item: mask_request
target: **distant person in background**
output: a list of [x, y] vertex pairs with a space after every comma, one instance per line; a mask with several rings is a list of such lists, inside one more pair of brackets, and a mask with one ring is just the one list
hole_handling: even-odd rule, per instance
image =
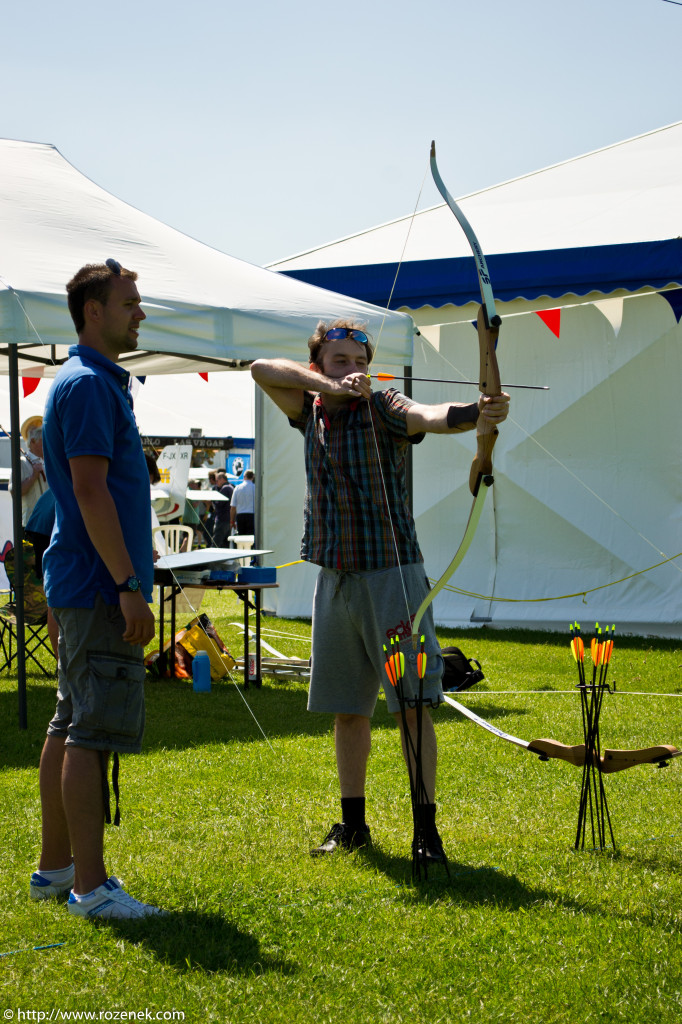
[[234, 489], [229, 483], [227, 475], [224, 471], [219, 471], [216, 476], [216, 485], [214, 489], [226, 499], [216, 501], [215, 524], [213, 538], [215, 546], [220, 548], [227, 546], [227, 542], [231, 529], [231, 501]]
[[245, 471], [243, 481], [234, 488], [231, 500], [230, 513], [230, 521], [233, 529], [236, 525], [238, 535], [255, 535], [255, 474], [251, 469]]
[[153, 486], [159, 483], [161, 478], [156, 459], [151, 455], [145, 452], [145, 459], [149, 475], [150, 482], [150, 486]]
[[[43, 555], [49, 545], [55, 518], [55, 499], [52, 491], [48, 489], [41, 495], [36, 503], [25, 527], [26, 538], [30, 541], [34, 548], [36, 573], [42, 582], [43, 576], [42, 561]], [[55, 657], [58, 657], [58, 644], [59, 628], [52, 612], [48, 605], [47, 614], [47, 628], [50, 641]]]
[[[37, 501], [44, 492], [48, 490], [48, 486], [45, 475], [43, 459], [42, 426], [43, 420], [41, 416], [34, 416], [29, 418], [21, 425], [21, 434], [27, 445], [27, 450], [22, 453], [20, 461], [21, 475], [22, 525], [25, 526]], [[12, 492], [12, 484], [10, 480], [9, 489]]]

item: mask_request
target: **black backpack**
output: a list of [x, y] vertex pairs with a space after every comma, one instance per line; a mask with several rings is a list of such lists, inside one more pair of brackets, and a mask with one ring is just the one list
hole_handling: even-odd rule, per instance
[[474, 659], [468, 659], [458, 647], [447, 647], [441, 649], [444, 665], [444, 672], [442, 682], [443, 692], [459, 692], [467, 689], [485, 678], [479, 662]]

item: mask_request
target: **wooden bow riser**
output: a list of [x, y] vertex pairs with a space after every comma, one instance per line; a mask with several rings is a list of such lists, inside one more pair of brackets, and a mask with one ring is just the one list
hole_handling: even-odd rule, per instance
[[[494, 396], [502, 394], [499, 371], [495, 350], [499, 333], [499, 327], [490, 326], [484, 305], [478, 308], [477, 321], [480, 365], [479, 370], [479, 389], [483, 395]], [[471, 493], [476, 497], [482, 479], [492, 475], [492, 455], [494, 446], [498, 436], [498, 431], [495, 425], [484, 420], [477, 430], [477, 451], [471, 467], [469, 483]]]

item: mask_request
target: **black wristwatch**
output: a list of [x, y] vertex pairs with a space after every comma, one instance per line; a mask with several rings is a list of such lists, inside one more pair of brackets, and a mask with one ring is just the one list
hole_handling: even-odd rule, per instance
[[131, 575], [122, 583], [117, 585], [116, 589], [118, 593], [131, 592], [139, 592], [141, 585], [139, 578], [135, 575]]

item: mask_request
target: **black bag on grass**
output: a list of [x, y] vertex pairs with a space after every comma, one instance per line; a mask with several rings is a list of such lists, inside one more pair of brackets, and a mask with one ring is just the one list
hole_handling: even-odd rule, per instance
[[442, 688], [444, 692], [459, 692], [467, 689], [485, 678], [479, 662], [474, 659], [468, 659], [458, 647], [447, 647], [441, 649], [444, 665], [444, 673], [442, 681]]

